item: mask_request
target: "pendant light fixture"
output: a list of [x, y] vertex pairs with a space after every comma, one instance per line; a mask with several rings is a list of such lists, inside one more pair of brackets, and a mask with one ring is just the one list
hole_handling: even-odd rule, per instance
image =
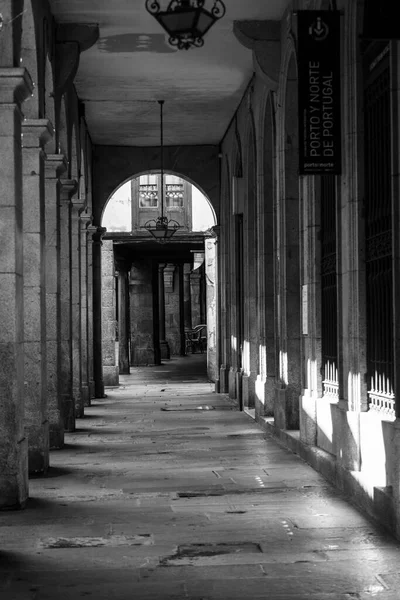
[[160, 106], [160, 160], [161, 182], [161, 215], [156, 219], [152, 219], [146, 222], [144, 226], [149, 232], [158, 242], [163, 243], [171, 239], [177, 230], [182, 227], [178, 222], [172, 219], [169, 220], [164, 214], [164, 191], [165, 187], [164, 182], [164, 155], [163, 132], [163, 110], [164, 100], [159, 100], [158, 102]]
[[223, 17], [226, 11], [225, 5], [222, 0], [215, 0], [212, 6], [208, 11], [205, 7], [208, 1], [210, 4], [213, 0], [170, 0], [166, 8], [162, 10], [161, 5], [163, 3], [167, 4], [168, 0], [161, 0], [161, 4], [158, 0], [146, 0], [146, 9], [160, 24], [169, 36], [169, 44], [180, 49], [188, 49], [192, 47], [201, 47], [205, 44], [203, 37], [216, 21]]

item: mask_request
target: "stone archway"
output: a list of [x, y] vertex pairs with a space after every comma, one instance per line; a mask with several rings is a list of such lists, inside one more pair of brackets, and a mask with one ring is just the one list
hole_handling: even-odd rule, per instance
[[[102, 215], [106, 204], [112, 193], [121, 183], [130, 179], [141, 173], [159, 171], [159, 148], [147, 147], [125, 147], [95, 146], [94, 150], [93, 209], [94, 224], [100, 225]], [[164, 171], [178, 174], [200, 188], [208, 198], [215, 212], [218, 222], [219, 216], [219, 190], [220, 184], [218, 146], [184, 146], [180, 147], [164, 147]]]
[[[116, 385], [119, 373], [129, 373], [129, 368], [145, 364], [157, 364], [173, 355], [184, 355], [187, 350], [184, 329], [207, 322], [207, 352], [209, 376], [215, 379], [215, 255], [214, 241], [209, 248], [205, 239], [216, 224], [216, 216], [209, 199], [204, 194], [203, 201], [209, 205], [210, 221], [207, 229], [192, 230], [192, 225], [187, 227], [187, 216], [183, 215], [184, 228], [180, 229], [166, 245], [160, 246], [143, 226], [150, 214], [159, 215], [160, 189], [161, 181], [165, 183], [164, 198], [168, 197], [170, 186], [178, 187], [182, 181], [182, 211], [192, 214], [191, 204], [194, 191], [188, 181], [167, 170], [162, 181], [157, 173], [139, 173], [120, 184], [108, 199], [101, 217], [101, 223], [105, 228], [109, 227], [109, 216], [116, 216], [112, 206], [120, 204], [129, 223], [122, 231], [117, 229], [123, 220], [117, 218], [113, 227], [104, 235], [102, 251], [103, 327], [103, 368], [105, 385]], [[154, 202], [140, 204], [148, 196], [142, 196], [149, 187], [156, 190]], [[169, 219], [177, 205], [165, 204]], [[196, 263], [196, 253], [200, 252], [202, 259]]]

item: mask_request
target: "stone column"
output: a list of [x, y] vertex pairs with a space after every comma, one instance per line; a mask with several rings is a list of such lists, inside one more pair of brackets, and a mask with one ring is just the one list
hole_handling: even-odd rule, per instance
[[180, 344], [180, 356], [186, 356], [185, 330], [185, 322], [184, 299], [184, 267], [183, 263], [178, 265], [179, 289], [179, 322]]
[[217, 312], [216, 308], [217, 298], [216, 282], [217, 272], [217, 238], [205, 239], [205, 261], [206, 283], [206, 312], [207, 334], [207, 367], [209, 379], [215, 382], [219, 375], [219, 371], [216, 354], [217, 352], [216, 335], [217, 323]]
[[81, 233], [80, 214], [83, 208], [83, 203], [81, 198], [72, 198], [71, 205], [71, 298], [72, 359], [72, 382], [73, 396], [75, 408], [75, 418], [82, 418], [84, 415], [84, 409], [81, 386], [82, 384], [82, 363], [81, 340], [82, 336], [81, 321]]
[[47, 363], [46, 300], [45, 227], [44, 168], [44, 144], [52, 137], [53, 129], [48, 119], [25, 119], [22, 124], [23, 194], [23, 212], [24, 258], [23, 262], [24, 274], [24, 372], [25, 394], [25, 428], [28, 439], [28, 455], [29, 473], [46, 473], [49, 463], [49, 428], [47, 404]]
[[77, 191], [77, 180], [63, 179], [60, 182], [60, 267], [60, 328], [61, 350], [59, 380], [59, 387], [63, 411], [64, 427], [66, 431], [75, 431], [75, 409], [73, 393], [72, 350], [72, 308], [71, 285], [71, 270], [72, 266], [71, 253], [71, 196]]
[[[157, 290], [153, 295], [153, 284], [157, 285], [157, 278], [153, 273], [153, 266], [150, 259], [135, 260], [131, 267], [130, 276], [130, 307], [131, 329], [131, 363], [133, 366], [142, 365], [150, 365], [159, 364], [158, 339], [158, 328], [156, 336], [154, 301], [157, 296]], [[157, 338], [157, 352], [155, 346], [155, 338]]]
[[192, 328], [192, 321], [191, 300], [190, 279], [190, 275], [191, 267], [189, 263], [184, 263], [184, 300], [185, 322], [185, 328], [190, 329]]
[[87, 227], [87, 262], [88, 266], [87, 289], [88, 319], [88, 358], [89, 380], [89, 399], [95, 398], [94, 368], [93, 323], [93, 316], [94, 312], [93, 305], [93, 280], [94, 276], [93, 261], [93, 247], [94, 243], [93, 240], [98, 228], [92, 224]]
[[26, 70], [22, 68], [0, 68], [0, 145], [1, 151], [0, 172], [0, 226], [2, 247], [0, 254], [0, 452], [0, 508], [18, 508], [23, 506], [28, 497], [28, 445], [24, 430], [24, 364], [23, 325], [24, 318], [23, 297], [23, 246], [22, 223], [22, 169], [21, 128], [22, 114], [19, 107], [23, 101], [32, 91], [32, 82]]
[[194, 326], [201, 324], [201, 318], [200, 305], [201, 301], [200, 294], [200, 272], [197, 270], [190, 274], [190, 284], [191, 306], [192, 322]]
[[164, 276], [164, 269], [166, 265], [165, 263], [158, 263], [158, 288], [159, 292], [158, 296], [159, 318], [160, 340], [160, 351], [161, 359], [170, 359], [170, 349], [167, 341], [166, 340], [165, 315], [165, 299]]
[[102, 351], [102, 306], [101, 301], [102, 297], [101, 288], [101, 256], [102, 236], [106, 233], [106, 228], [98, 227], [93, 235], [92, 255], [93, 267], [93, 366], [94, 394], [96, 398], [104, 398], [103, 364]]
[[130, 374], [129, 359], [129, 324], [128, 315], [129, 311], [128, 304], [128, 265], [123, 261], [118, 261], [118, 289], [119, 293], [118, 298], [118, 322], [119, 344], [119, 374]]
[[104, 240], [102, 247], [102, 283], [102, 341], [103, 363], [103, 377], [105, 386], [115, 386], [119, 384], [119, 371], [116, 354], [116, 315], [115, 270], [113, 244], [113, 240]]
[[164, 286], [166, 337], [170, 351], [170, 355], [179, 355], [181, 350], [180, 315], [179, 284], [179, 278], [177, 275], [177, 266], [172, 263], [168, 263], [164, 269]]
[[47, 325], [46, 329], [47, 337], [47, 392], [49, 431], [49, 442], [50, 448], [62, 448], [64, 444], [64, 433], [63, 410], [59, 388], [59, 376], [61, 364], [60, 319], [60, 251], [59, 218], [60, 205], [59, 200], [59, 176], [67, 170], [67, 162], [65, 156], [56, 154], [47, 154], [45, 162], [45, 219], [46, 241], [46, 317]]
[[81, 257], [81, 290], [80, 294], [81, 302], [81, 363], [82, 367], [81, 378], [81, 392], [83, 411], [85, 406], [90, 406], [90, 382], [89, 351], [89, 323], [88, 282], [89, 271], [88, 266], [88, 227], [93, 219], [89, 211], [85, 211], [80, 214], [80, 235]]

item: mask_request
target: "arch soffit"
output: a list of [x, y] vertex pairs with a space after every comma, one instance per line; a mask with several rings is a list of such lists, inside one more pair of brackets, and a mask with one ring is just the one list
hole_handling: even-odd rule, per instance
[[[270, 90], [264, 95], [261, 107], [259, 123], [259, 130], [261, 133], [260, 142], [258, 145], [258, 164], [260, 167], [260, 177], [258, 178], [259, 196], [259, 203], [263, 202], [265, 181], [264, 174], [265, 165], [272, 162], [275, 158], [276, 154], [276, 93], [272, 90]], [[272, 155], [266, 155], [267, 138], [269, 137], [270, 141], [268, 145], [272, 151]]]
[[250, 106], [246, 121], [246, 125], [244, 137], [245, 141], [245, 148], [244, 152], [245, 164], [245, 172], [249, 183], [250, 177], [250, 158], [252, 157], [254, 162], [253, 167], [255, 175], [257, 171], [257, 142], [255, 122], [254, 113]]
[[230, 162], [229, 160], [231, 166], [230, 171], [232, 177], [241, 178], [243, 177], [243, 163], [242, 144], [240, 134], [237, 125], [237, 120], [235, 126], [233, 143], [232, 150], [230, 156]]
[[[282, 115], [285, 115], [286, 99], [286, 94], [289, 72], [289, 70], [292, 65], [292, 60], [294, 60], [294, 64], [296, 68], [296, 75], [297, 73], [297, 66], [298, 62], [297, 57], [297, 49], [295, 39], [291, 32], [287, 37], [284, 54], [283, 55], [281, 72], [278, 90], [277, 102], [277, 106]], [[279, 122], [283, 122], [281, 118]]]
[[229, 161], [227, 156], [225, 155], [222, 162], [221, 177], [221, 187], [224, 201], [229, 203], [230, 199], [230, 174]]
[[79, 166], [78, 145], [76, 128], [76, 124], [72, 123], [70, 136], [69, 137], [69, 153], [70, 173], [70, 177], [73, 179], [79, 180]]
[[22, 18], [15, 18], [23, 14], [24, 6], [23, 0], [4, 0], [1, 6], [2, 26], [0, 40], [0, 67], [20, 67], [22, 32]]
[[259, 119], [259, 131], [262, 131], [263, 144], [259, 144], [259, 162], [262, 164], [264, 153], [264, 139], [266, 134], [271, 135], [275, 140], [276, 130], [276, 104], [277, 100], [276, 93], [272, 90], [268, 90], [266, 94], [263, 96]]
[[41, 80], [39, 71], [38, 56], [38, 50], [41, 46], [37, 39], [37, 32], [34, 17], [32, 4], [31, 0], [25, 0], [24, 4], [25, 8], [22, 13], [22, 26], [20, 56], [21, 61], [18, 66], [25, 67], [29, 73], [34, 86], [31, 96], [24, 102], [24, 114], [26, 118], [37, 119], [40, 115], [40, 100], [39, 96], [41, 87]]

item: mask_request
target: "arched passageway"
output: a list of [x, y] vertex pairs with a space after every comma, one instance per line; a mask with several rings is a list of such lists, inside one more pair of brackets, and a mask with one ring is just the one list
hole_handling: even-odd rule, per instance
[[[215, 213], [207, 197], [195, 185], [173, 173], [160, 174], [156, 171], [139, 174], [123, 183], [110, 197], [104, 209], [101, 224], [106, 229], [102, 242], [102, 288], [103, 298], [102, 321], [102, 344], [104, 385], [116, 385], [120, 373], [129, 373], [130, 368], [142, 365], [157, 364], [174, 356], [184, 356], [193, 352], [205, 353], [208, 358], [208, 372], [211, 379], [215, 380], [216, 330], [215, 301], [215, 243], [206, 240], [216, 238], [213, 229], [216, 223]], [[161, 215], [176, 228], [171, 238], [159, 243], [148, 231]]]

